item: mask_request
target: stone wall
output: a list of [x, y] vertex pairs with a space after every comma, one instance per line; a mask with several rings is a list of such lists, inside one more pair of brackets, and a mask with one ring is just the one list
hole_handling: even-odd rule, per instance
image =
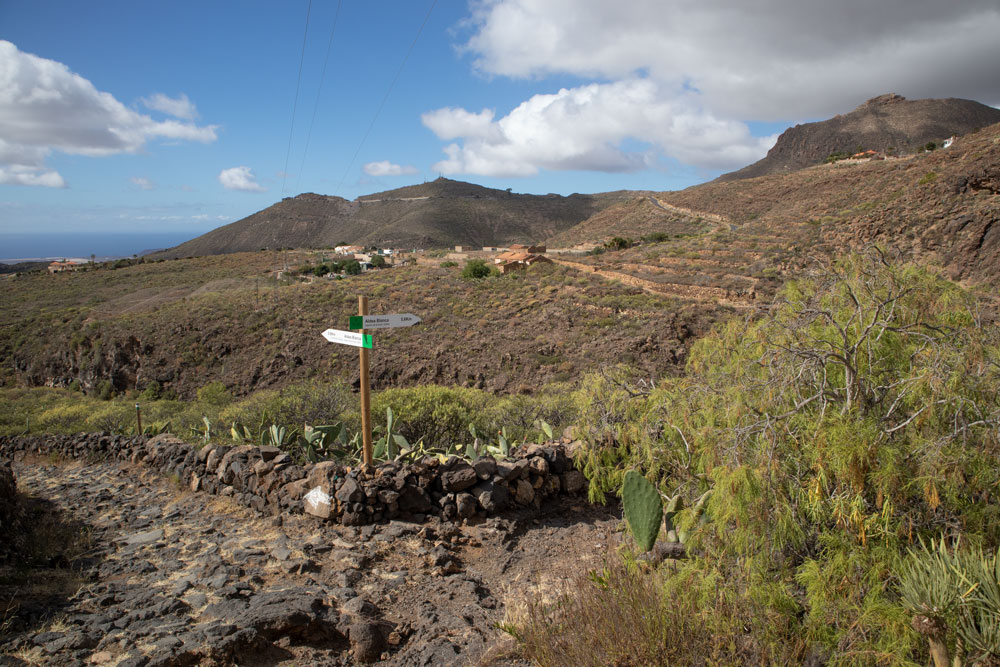
[[230, 497], [259, 513], [305, 512], [321, 520], [359, 526], [396, 518], [419, 522], [434, 514], [448, 521], [492, 515], [508, 508], [539, 507], [546, 498], [562, 494], [576, 494], [586, 491], [586, 478], [574, 468], [565, 443], [531, 444], [518, 448], [509, 460], [482, 457], [472, 462], [453, 456], [444, 461], [428, 456], [411, 463], [385, 462], [368, 471], [346, 467], [329, 461], [301, 466], [276, 447], [208, 445], [199, 449], [171, 435], [129, 437], [105, 434], [81, 434], [73, 436], [25, 436], [0, 438], [0, 457], [53, 454], [71, 459], [110, 458], [145, 465], [172, 477], [189, 489]]

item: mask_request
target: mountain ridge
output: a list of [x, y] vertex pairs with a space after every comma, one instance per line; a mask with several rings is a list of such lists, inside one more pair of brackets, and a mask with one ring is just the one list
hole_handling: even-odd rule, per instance
[[871, 98], [850, 112], [822, 121], [796, 125], [784, 131], [765, 158], [738, 170], [719, 176], [715, 181], [729, 181], [756, 177], [774, 173], [786, 173], [818, 164], [834, 153], [851, 154], [865, 150], [898, 155], [913, 153], [930, 142], [940, 142], [954, 135], [964, 135], [1000, 121], [1000, 110], [975, 101], [956, 98], [909, 100], [897, 94], [891, 93]]
[[335, 246], [344, 243], [368, 246], [373, 245], [406, 248], [437, 248], [458, 245], [485, 246], [542, 241], [581, 222], [606, 207], [632, 196], [629, 191], [593, 194], [547, 195], [521, 194], [443, 178], [433, 181], [365, 195], [351, 201], [335, 196], [308, 193], [286, 198], [258, 212], [169, 249], [151, 255], [152, 260], [251, 251], [263, 248]]

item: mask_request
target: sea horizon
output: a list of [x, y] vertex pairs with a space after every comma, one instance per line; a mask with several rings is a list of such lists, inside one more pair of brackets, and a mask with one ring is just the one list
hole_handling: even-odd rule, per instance
[[89, 261], [92, 254], [97, 259], [104, 260], [143, 254], [150, 251], [173, 247], [194, 237], [190, 232], [158, 232], [140, 233], [93, 232], [89, 233], [41, 233], [37, 234], [15, 233], [0, 233], [0, 263], [9, 264], [27, 261], [39, 261], [65, 259], [85, 259]]

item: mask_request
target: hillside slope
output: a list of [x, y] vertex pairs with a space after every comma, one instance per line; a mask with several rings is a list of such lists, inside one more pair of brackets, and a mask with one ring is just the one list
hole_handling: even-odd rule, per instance
[[958, 138], [950, 148], [888, 160], [846, 161], [813, 167], [788, 174], [772, 174], [756, 178], [703, 184], [682, 191], [661, 193], [657, 198], [673, 205], [720, 216], [729, 223], [728, 230], [748, 238], [755, 236], [790, 249], [796, 237], [813, 238], [807, 247], [811, 252], [840, 252], [874, 242], [895, 248], [911, 259], [943, 265], [953, 279], [993, 285], [1000, 283], [1000, 123]]
[[898, 155], [910, 154], [929, 142], [940, 142], [954, 135], [967, 134], [1000, 121], [1000, 110], [969, 100], [951, 98], [937, 99], [907, 100], [900, 95], [886, 94], [869, 100], [852, 111], [824, 121], [797, 125], [783, 132], [765, 158], [739, 170], [722, 175], [716, 180], [729, 181], [760, 176], [773, 173], [785, 173], [818, 164], [832, 154], [838, 152], [852, 154], [863, 149]]
[[221, 227], [173, 248], [151, 255], [155, 259], [255, 251], [262, 248], [334, 246], [343, 243], [410, 248], [436, 248], [458, 245], [485, 246], [539, 241], [570, 228], [613, 203], [629, 197], [629, 193], [609, 193], [601, 195], [526, 195], [440, 178], [431, 182], [368, 195], [351, 202], [339, 197], [308, 193], [286, 199], [246, 218]]

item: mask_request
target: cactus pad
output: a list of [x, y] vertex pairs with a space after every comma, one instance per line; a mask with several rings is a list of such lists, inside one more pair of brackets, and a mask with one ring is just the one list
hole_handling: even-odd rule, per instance
[[649, 551], [654, 544], [659, 533], [662, 514], [662, 501], [658, 492], [654, 486], [640, 474], [634, 471], [628, 471], [625, 476], [622, 494], [625, 518], [641, 551]]

